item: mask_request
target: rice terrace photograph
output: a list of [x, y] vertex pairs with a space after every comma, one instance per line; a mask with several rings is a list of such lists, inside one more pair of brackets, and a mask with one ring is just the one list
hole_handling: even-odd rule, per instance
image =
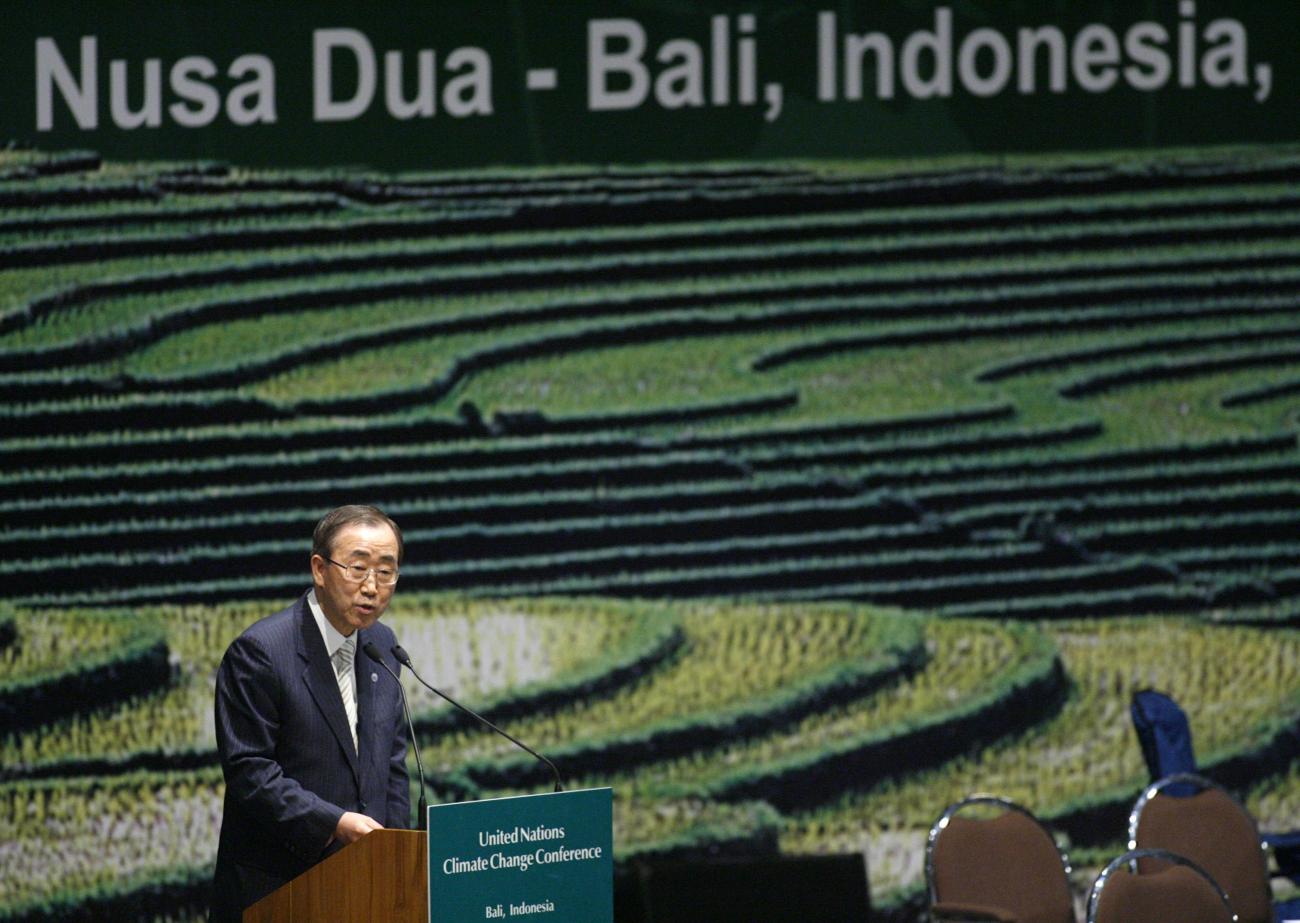
[[1300, 921], [1300, 62], [1295, 4], [1217, 0], [879, 0], [436, 0], [91, 4], [54, 0], [7, 9], [0, 61], [0, 923], [365, 921], [1127, 923]]

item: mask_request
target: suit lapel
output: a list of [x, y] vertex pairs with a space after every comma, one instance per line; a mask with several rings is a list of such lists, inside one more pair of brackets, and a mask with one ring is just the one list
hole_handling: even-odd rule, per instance
[[319, 629], [304, 596], [299, 602], [299, 654], [306, 663], [302, 677], [316, 705], [322, 714], [344, 753], [355, 780], [360, 786], [360, 771], [335, 673]]

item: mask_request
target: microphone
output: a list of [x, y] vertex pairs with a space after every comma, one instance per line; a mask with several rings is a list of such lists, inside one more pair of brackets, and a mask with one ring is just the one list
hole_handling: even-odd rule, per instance
[[554, 792], [564, 792], [559, 771], [552, 761], [534, 750], [471, 709], [463, 705], [423, 680], [413, 666], [410, 656], [400, 644], [396, 644], [391, 648], [391, 652], [401, 665], [405, 666], [423, 686], [461, 711], [467, 714], [491, 730], [504, 737], [548, 767], [554, 776]]
[[427, 820], [427, 800], [425, 792], [425, 779], [419, 747], [416, 741], [414, 729], [404, 690], [398, 676], [383, 659], [380, 651], [373, 642], [367, 641], [363, 648], [364, 653], [372, 660], [384, 668], [397, 684], [410, 734], [410, 742], [415, 754], [420, 786], [420, 793], [417, 806], [418, 820], [417, 830], [426, 830]]

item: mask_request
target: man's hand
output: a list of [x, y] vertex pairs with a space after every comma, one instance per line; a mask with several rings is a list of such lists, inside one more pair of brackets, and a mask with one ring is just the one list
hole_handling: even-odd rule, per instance
[[334, 838], [348, 845], [375, 830], [383, 829], [383, 825], [368, 816], [352, 812], [345, 812], [339, 820], [335, 830]]

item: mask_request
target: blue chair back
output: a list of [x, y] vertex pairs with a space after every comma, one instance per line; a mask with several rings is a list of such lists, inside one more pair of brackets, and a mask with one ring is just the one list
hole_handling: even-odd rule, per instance
[[[1152, 689], [1144, 689], [1133, 693], [1130, 710], [1133, 723], [1151, 780], [1155, 781], [1174, 774], [1196, 773], [1197, 767], [1190, 727], [1186, 714], [1170, 696]], [[1176, 797], [1188, 797], [1196, 792], [1193, 786], [1180, 783], [1167, 787], [1166, 794]]]

